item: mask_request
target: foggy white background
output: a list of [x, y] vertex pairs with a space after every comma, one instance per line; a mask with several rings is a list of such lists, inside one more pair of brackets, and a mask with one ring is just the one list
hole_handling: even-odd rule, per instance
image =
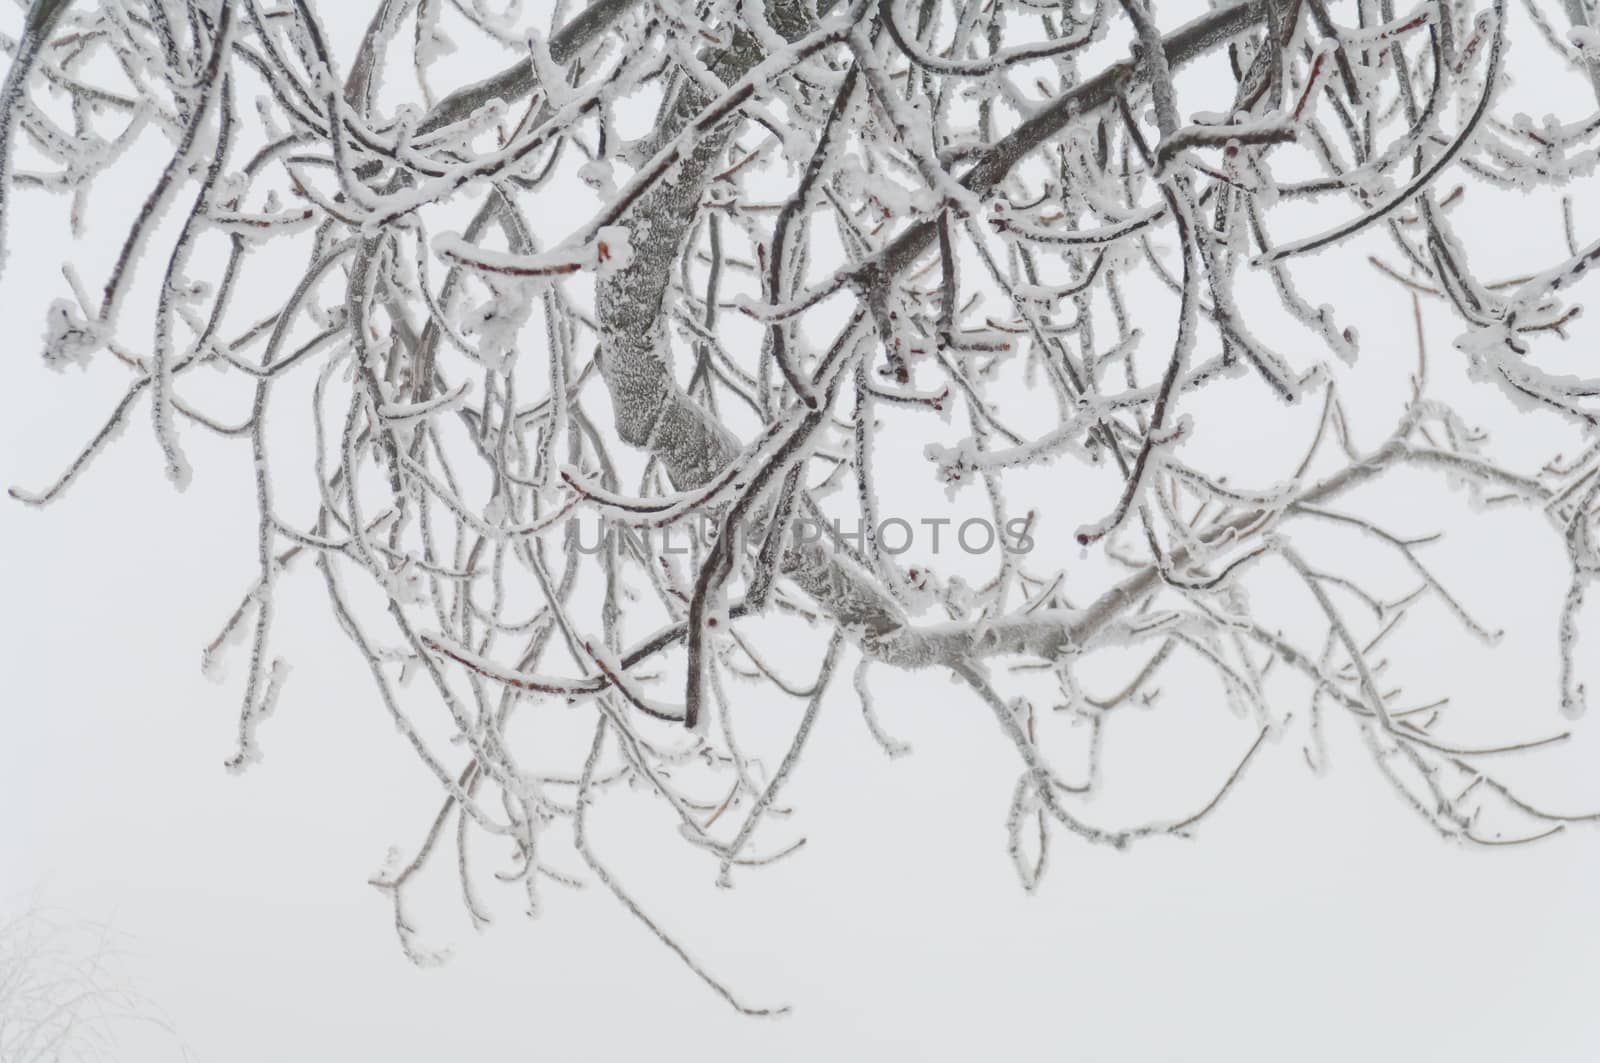
[[[1534, 847], [1489, 851], [1451, 846], [1401, 803], [1342, 720], [1329, 718], [1331, 772], [1320, 780], [1307, 771], [1295, 732], [1265, 752], [1195, 840], [1152, 839], [1121, 853], [1057, 836], [1049, 874], [1035, 897], [1020, 889], [1004, 846], [1015, 754], [972, 695], [934, 674], [875, 676], [882, 722], [915, 751], [891, 763], [868, 736], [847, 683], [837, 679], [787, 799], [809, 844], [795, 857], [717, 890], [714, 865], [650, 840], [634, 846], [601, 806], [594, 844], [668, 928], [748, 1002], [793, 1006], [781, 1020], [737, 1017], [601, 889], [545, 891], [546, 913], [531, 923], [503, 902], [487, 932], [470, 930], [448, 877], [410, 904], [423, 945], [454, 949], [446, 966], [420, 971], [396, 947], [389, 901], [366, 883], [393, 844], [411, 853], [437, 804], [437, 790], [379, 705], [365, 667], [335, 628], [308, 567], [287, 580], [276, 640], [293, 667], [276, 712], [261, 727], [266, 759], [239, 778], [222, 771], [236, 733], [237, 689], [201, 677], [199, 655], [254, 577], [248, 447], [186, 432], [195, 482], [181, 495], [166, 483], [144, 411], [62, 501], [41, 512], [0, 500], [0, 915], [35, 904], [111, 924], [125, 935], [128, 979], [178, 1035], [130, 1025], [119, 1060], [259, 1061], [617, 1059], [745, 1060], [1046, 1058], [1078, 1061], [1307, 1060], [1592, 1061], [1600, 1057], [1600, 832], [1580, 826]], [[25, 190], [16, 198], [0, 295], [6, 360], [0, 398], [0, 484], [47, 484], [105, 417], [124, 380], [106, 364], [57, 375], [38, 359], [44, 307], [66, 292], [56, 262], [107, 263], [146, 184], [149, 167], [92, 197], [90, 236], [69, 249], [65, 199]], [[1553, 632], [1565, 573], [1549, 532], [1524, 514], [1477, 513], [1451, 555], [1471, 575], [1472, 603], [1508, 635], [1492, 653], [1455, 639], [1413, 640], [1409, 674], [1480, 708], [1499, 739], [1560, 731]], [[1586, 719], [1570, 744], [1505, 770], [1556, 810], [1600, 809], [1600, 719]], [[1551, 215], [1503, 196], [1473, 235], [1507, 256], [1548, 261]], [[1409, 301], [1365, 272], [1333, 280], [1375, 329], [1409, 338]], [[1367, 350], [1387, 404], [1371, 423], [1391, 420], [1412, 355], [1405, 342]], [[1515, 446], [1534, 423], [1488, 398], [1471, 412]], [[1149, 723], [1216, 712], [1215, 698], [1171, 690]], [[1241, 453], [1294, 445], [1243, 419], [1232, 445]], [[1426, 529], [1458, 501], [1396, 495]], [[1431, 339], [1435, 359], [1448, 360], [1452, 327], [1441, 314]], [[1197, 806], [1211, 792], [1175, 783], [1168, 805]], [[1570, 93], [1557, 99], [1571, 119], [1593, 102]], [[1536, 48], [1525, 22], [1513, 26], [1523, 59]], [[1539, 553], [1513, 554], [1500, 544], [1538, 540]], [[1179, 730], [1166, 754], [1179, 766], [1187, 753]], [[160, 162], [160, 141], [146, 137], [147, 163]]]

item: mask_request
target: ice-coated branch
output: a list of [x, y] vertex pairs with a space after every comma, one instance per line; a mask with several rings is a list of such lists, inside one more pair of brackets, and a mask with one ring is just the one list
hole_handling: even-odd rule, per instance
[[[945, 677], [973, 726], [1004, 741], [1015, 774], [973, 782], [1009, 794], [1003, 842], [1024, 889], [1039, 889], [1060, 842], [1186, 837], [1252, 788], [1252, 766], [1291, 733], [1319, 772], [1346, 727], [1410, 808], [1445, 838], [1490, 846], [1535, 841], [1590, 817], [1553, 810], [1494, 776], [1495, 757], [1543, 750], [1568, 734], [1509, 716], [1525, 733], [1467, 734], [1448, 692], [1408, 690], [1406, 618], [1422, 614], [1490, 650], [1499, 635], [1469, 569], [1430, 549], [1444, 531], [1477, 532], [1470, 516], [1430, 502], [1428, 528], [1384, 500], [1458, 490], [1473, 507], [1519, 507], [1547, 526], [1571, 577], [1552, 603], [1551, 707], [1578, 716], [1588, 683], [1583, 607], [1600, 562], [1600, 389], [1582, 305], [1600, 258], [1580, 194], [1600, 160], [1600, 123], [1585, 105], [1597, 67], [1584, 4], [1567, 4], [1570, 36], [1499, 1], [1232, 0], [1199, 10], [1138, 0], [872, 2], [608, 0], [497, 13], [480, 4], [126, 0], [79, 6], [40, 0], [24, 16], [0, 103], [0, 228], [22, 198], [69, 195], [71, 227], [123, 249], [103, 276], [63, 262], [60, 294], [37, 308], [46, 366], [121, 375], [120, 396], [86, 444], [13, 498], [40, 508], [78, 488], [145, 399], [169, 477], [210, 437], [248, 444], [254, 561], [202, 662], [219, 679], [241, 640], [236, 771], [271, 753], [270, 714], [297, 702], [278, 627], [307, 607], [287, 571], [314, 562], [328, 631], [365, 665], [380, 705], [441, 795], [415, 850], [374, 874], [408, 957], [442, 959], [413, 910], [415, 884], [445, 868], [474, 927], [494, 921], [504, 885], [529, 914], [551, 910], [545, 886], [598, 882], [730, 1005], [761, 1015], [670, 932], [644, 878], [619, 874], [628, 810], [648, 802], [720, 884], [808, 850], [789, 784], [818, 759], [812, 725], [841, 696], [859, 701], [863, 738], [900, 757], [924, 719], [899, 693], [913, 670]], [[1171, 814], [1144, 820], [1098, 802], [1128, 715], [1161, 709], [1173, 690], [1216, 710], [1208, 788], [1171, 796]], [[1478, 206], [1552, 201], [1549, 245], [1512, 271], [1484, 241]], [[1583, 91], [1553, 99], [1543, 119], [1505, 113], [1502, 88], [1536, 49], [1553, 50]], [[132, 218], [104, 218], [97, 192], [148, 141], [166, 153]], [[1519, 414], [1513, 450], [1459, 414], [1463, 394]], [[1360, 371], [1415, 359], [1409, 385]], [[1444, 328], [1454, 345], [1430, 354], [1426, 334]], [[1529, 464], [1536, 428], [1554, 457]]]

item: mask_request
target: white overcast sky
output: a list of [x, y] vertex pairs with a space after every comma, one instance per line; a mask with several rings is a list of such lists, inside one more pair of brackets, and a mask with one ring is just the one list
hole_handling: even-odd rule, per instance
[[[396, 947], [388, 902], [367, 884], [391, 844], [412, 850], [436, 804], [436, 789], [378, 704], [364, 666], [335, 629], [308, 570], [291, 579], [280, 632], [293, 669], [276, 713], [261, 728], [266, 759], [240, 778], [221, 768], [234, 743], [237, 686], [202, 678], [199, 655], [252, 579], [254, 548], [247, 448], [189, 435], [195, 482], [185, 494], [170, 489], [143, 413], [64, 500], [43, 512], [0, 500], [0, 913], [40, 903], [70, 918], [108, 922], [124, 935], [127, 977], [196, 1059], [214, 1063], [556, 1059], [789, 1060], [843, 1059], [1318, 1060], [1574, 1061], [1600, 1060], [1600, 833], [1582, 828], [1536, 846], [1487, 852], [1448, 845], [1399, 802], [1348, 728], [1329, 727], [1333, 769], [1322, 779], [1308, 772], [1293, 735], [1260, 759], [1194, 841], [1159, 839], [1118, 852], [1056, 837], [1051, 874], [1033, 897], [1019, 888], [1004, 846], [1015, 756], [978, 702], [935, 674], [880, 679], [882, 719], [915, 753], [890, 762], [870, 739], [843, 681], [824, 709], [806, 763], [787, 794], [808, 845], [797, 857], [717, 890], [714, 866], [652, 836], [633, 845], [627, 815], [597, 818], [595, 845], [697, 957], [750, 1001], [794, 1007], [778, 1021], [735, 1016], [600, 889], [546, 891], [546, 913], [530, 923], [502, 896], [495, 927], [474, 933], [446, 879], [411, 909], [426, 944], [454, 949], [447, 965], [420, 971]], [[150, 171], [92, 199], [90, 236], [69, 247], [64, 200], [25, 190], [15, 201], [0, 292], [7, 368], [0, 399], [0, 483], [37, 486], [50, 480], [107, 413], [122, 380], [109, 364], [56, 375], [38, 359], [44, 307], [65, 293], [60, 258], [104, 266]], [[1461, 547], [1478, 604], [1508, 635], [1492, 653], [1425, 638], [1413, 672], [1473, 703], [1518, 737], [1560, 730], [1552, 636], [1562, 586], [1559, 554], [1524, 555], [1496, 548], [1536, 527], [1512, 515], [1480, 514]], [[1550, 806], [1600, 808], [1600, 720], [1587, 719], [1571, 744], [1509, 771]], [[131, 1063], [181, 1058], [172, 1036], [131, 1025], [116, 1058]], [[1519, 202], [1479, 235], [1514, 256], [1524, 240]], [[1482, 415], [1513, 440], [1528, 426], [1503, 404]], [[1177, 694], [1165, 713], [1200, 717], [1218, 706]], [[1378, 313], [1403, 324], [1410, 305], [1385, 288]], [[1176, 772], [1168, 807], [1206, 799]], [[1352, 300], [1378, 302], [1376, 280], [1344, 280]], [[1449, 324], [1440, 317], [1435, 349], [1448, 358]], [[1267, 445], [1242, 424], [1239, 449]], [[0, 28], [13, 34], [20, 18], [7, 7]], [[1569, 119], [1593, 102], [1571, 93]], [[1536, 49], [1523, 22], [1517, 48]]]

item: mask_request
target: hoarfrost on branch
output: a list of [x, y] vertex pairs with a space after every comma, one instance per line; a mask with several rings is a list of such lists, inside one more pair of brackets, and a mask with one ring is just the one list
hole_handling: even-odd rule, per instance
[[[1486, 644], [1497, 634], [1474, 610], [1470, 572], [1436, 570], [1415, 513], [1382, 512], [1363, 492], [1392, 477], [1449, 481], [1480, 503], [1539, 513], [1570, 572], [1552, 659], [1566, 716], [1583, 712], [1580, 610], [1600, 563], [1600, 382], [1566, 346], [1599, 252], [1570, 196], [1600, 160], [1600, 44], [1588, 0], [1222, 0], [1209, 6], [1139, 0], [600, 0], [506, 7], [472, 0], [381, 0], [347, 49], [311, 0], [34, 0], [16, 40], [0, 106], [0, 226], [42, 191], [70, 196], [75, 230], [94, 216], [97, 190], [155, 137], [166, 151], [104, 277], [65, 268], [60, 298], [35, 313], [49, 366], [124, 375], [126, 395], [52, 483], [11, 493], [33, 507], [59, 499], [129, 421], [146, 416], [171, 481], [189, 483], [189, 451], [211, 434], [249, 447], [257, 509], [254, 578], [204, 658], [210, 676], [240, 641], [237, 771], [271, 747], [264, 719], [293, 681], [273, 645], [286, 571], [314, 566], [335, 624], [369, 668], [375, 695], [439, 786], [441, 806], [418, 844], [379, 873], [403, 948], [420, 963], [437, 959], [407, 908], [408, 883], [450, 845], [469, 915], [488, 922], [483, 878], [516, 885], [536, 913], [546, 885], [598, 880], [731, 1004], [756, 1013], [671, 937], [591, 846], [590, 807], [628, 787], [656, 797], [722, 883], [801, 849], [783, 797], [823, 701], [856, 697], [868, 733], [891, 757], [910, 751], [881, 710], [898, 671], [936, 669], [1016, 750], [1006, 837], [1022, 885], [1033, 890], [1059, 837], [1120, 846], [1155, 835], [1187, 835], [1274, 746], [1323, 768], [1325, 728], [1353, 728], [1400, 795], [1445, 838], [1485, 845], [1535, 840], [1584, 818], [1542, 808], [1495, 777], [1496, 757], [1563, 741], [1537, 710], [1505, 715], [1518, 734], [1462, 737], [1440, 692], [1412, 693], [1391, 677], [1408, 614], [1431, 607]], [[1203, 792], [1153, 822], [1107, 821], [1090, 802], [1120, 719], [1175, 697], [1160, 684], [1176, 668], [1180, 697], [1234, 708], [1215, 717], [1236, 748]], [[1526, 275], [1503, 278], [1459, 218], [1514, 191], [1546, 197], [1560, 252]], [[1566, 458], [1516, 465], [1431, 382], [1446, 369], [1496, 391], [1564, 434]], [[950, 519], [899, 522], [934, 534], [935, 550], [904, 556], [883, 534], [910, 479], [1011, 533], [975, 579]], [[1265, 476], [1218, 465], [1208, 445], [1288, 416], [1302, 445]], [[1537, 120], [1501, 105], [1519, 65], [1556, 63], [1574, 87]], [[1414, 303], [1416, 328], [1357, 331], [1367, 291]], [[1416, 366], [1401, 394], [1349, 393], [1366, 359]], [[1423, 309], [1454, 321], [1453, 346], [1426, 353]], [[775, 753], [740, 742], [776, 717], [791, 723]], [[1350, 405], [1395, 411], [1384, 434], [1358, 432]], [[1298, 627], [1255, 608], [1265, 587], [1302, 611]], [[192, 386], [202, 367], [220, 371], [236, 392]], [[488, 78], [472, 65], [493, 50], [506, 65]], [[11, 270], [44, 252], [5, 246]]]

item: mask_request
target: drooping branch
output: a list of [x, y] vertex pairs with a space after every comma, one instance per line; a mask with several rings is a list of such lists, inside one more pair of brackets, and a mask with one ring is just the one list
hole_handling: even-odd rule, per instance
[[[1558, 621], [1562, 707], [1582, 709], [1581, 604], [1600, 566], [1600, 384], [1543, 362], [1574, 330], [1597, 252], [1566, 189], [1600, 160], [1600, 124], [1585, 116], [1537, 125], [1498, 113], [1512, 48], [1503, 4], [1235, 0], [1176, 23], [1177, 5], [1092, 0], [1042, 7], [975, 0], [685, 3], [596, 0], [557, 25], [550, 11], [510, 24], [480, 6], [379, 1], [346, 63], [327, 5], [118, 1], [97, 7], [35, 3], [7, 80], [5, 187], [68, 192], [78, 226], [90, 188], [143, 135], [169, 139], [169, 161], [98, 301], [74, 272], [46, 314], [45, 362], [127, 371], [123, 398], [50, 488], [12, 496], [43, 506], [77, 483], [147, 394], [166, 463], [179, 471], [187, 432], [250, 440], [256, 571], [204, 660], [214, 675], [234, 638], [249, 638], [235, 769], [257, 760], [263, 722], [288, 685], [274, 627], [292, 601], [283, 573], [313, 557], [333, 623], [369, 669], [380, 702], [442, 795], [415, 853], [375, 875], [408, 956], [431, 963], [406, 895], [445, 847], [473, 925], [495, 918], [479, 851], [536, 913], [577, 863], [735, 1008], [761, 1014], [697, 961], [594, 847], [589, 806], [627, 788], [659, 803], [677, 837], [707, 857], [719, 880], [803, 851], [776, 794], [801, 764], [832, 673], [851, 655], [865, 731], [892, 757], [910, 749], [879, 716], [866, 675], [936, 668], [1017, 755], [1004, 841], [1023, 886], [1038, 887], [1055, 831], [1105, 845], [1194, 832], [1299, 716], [1283, 706], [1289, 683], [1308, 694], [1306, 760], [1320, 770], [1330, 718], [1344, 718], [1401, 796], [1443, 837], [1489, 845], [1537, 840], [1583, 817], [1545, 811], [1487, 773], [1488, 758], [1559, 743], [1566, 732], [1472, 742], [1450, 731], [1447, 699], [1407, 692], [1391, 667], [1403, 620], [1426, 600], [1482, 644], [1495, 636], [1428, 543], [1365, 508], [1375, 480], [1456, 484], [1484, 505], [1523, 505], [1553, 526], [1572, 573]], [[1088, 804], [1129, 707], [1155, 705], [1175, 672], [1246, 721], [1220, 725], [1214, 787], [1143, 823]], [[1349, 364], [1367, 348], [1398, 352], [1377, 299], [1320, 293], [1297, 253], [1313, 246], [1352, 260], [1416, 301], [1418, 367], [1394, 430], [1372, 446], [1351, 428]], [[1422, 299], [1463, 329], [1447, 367], [1549, 417], [1570, 457], [1530, 471], [1506, 460], [1433, 389], [1423, 332]], [[1507, 281], [1488, 277], [1462, 210], [1483, 189], [1564, 190], [1557, 260]], [[512, 53], [502, 71], [435, 100], [428, 73], [455, 36]], [[214, 413], [192, 381], [202, 365], [238, 382], [248, 413]], [[1287, 583], [1310, 633], [1287, 634], [1249, 592]], [[582, 748], [528, 747], [527, 728], [584, 712]], [[135, 336], [114, 306], [154, 277], [153, 337]], [[280, 434], [299, 423], [313, 457], [304, 491], [284, 487], [308, 463], [279, 459]], [[794, 724], [771, 749], [749, 714], [788, 701]], [[1304, 449], [1257, 448], [1268, 419], [1304, 426]], [[929, 484], [952, 500], [911, 522], [897, 500]], [[170, 237], [159, 215], [184, 210], [154, 274], [140, 251]], [[285, 380], [309, 375], [310, 413], [295, 410]], [[1250, 431], [1251, 471], [1218, 463]], [[409, 37], [416, 84], [388, 66]], [[1056, 719], [1084, 727], [1085, 744], [1060, 743]], [[1095, 46], [1110, 36], [1130, 53], [1107, 64]], [[1589, 39], [1544, 37], [1569, 60]], [[1358, 549], [1324, 549], [1322, 536], [1356, 536]]]

